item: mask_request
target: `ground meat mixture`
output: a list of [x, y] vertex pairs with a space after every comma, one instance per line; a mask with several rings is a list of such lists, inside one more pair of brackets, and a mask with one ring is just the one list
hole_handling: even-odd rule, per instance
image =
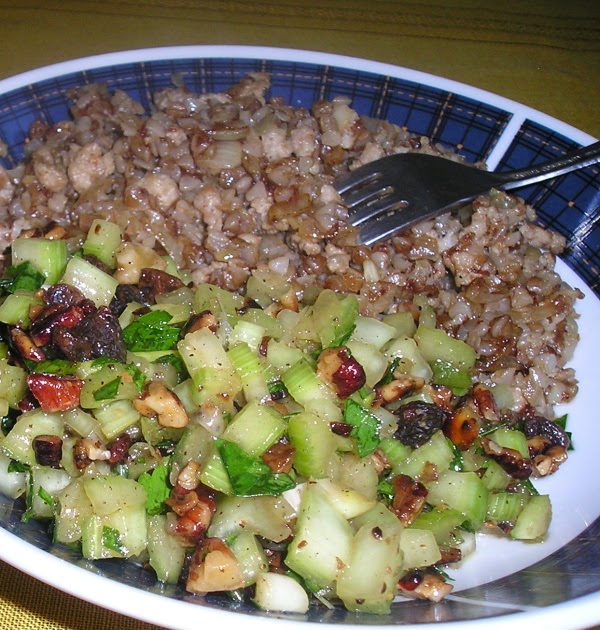
[[[419, 224], [403, 234], [371, 248], [356, 244], [356, 231], [346, 225], [346, 211], [332, 185], [335, 176], [390, 153], [416, 151], [452, 156], [423, 138], [387, 122], [358, 116], [346, 98], [315, 103], [311, 111], [268, 97], [269, 75], [254, 72], [224, 93], [196, 95], [179, 85], [157, 92], [149, 112], [121, 90], [111, 94], [101, 85], [87, 85], [72, 91], [72, 119], [53, 126], [38, 121], [31, 127], [25, 162], [10, 171], [0, 170], [0, 248], [7, 262], [10, 243], [17, 236], [47, 229], [49, 222], [66, 230], [74, 250], [96, 217], [119, 223], [130, 240], [170, 255], [180, 267], [190, 268], [195, 284], [210, 282], [241, 293], [253, 269], [284, 275], [299, 295], [315, 285], [358, 295], [362, 314], [373, 316], [414, 309], [417, 294], [436, 310], [439, 325], [478, 350], [478, 379], [486, 384], [503, 383], [511, 387], [517, 410], [532, 406], [541, 416], [552, 417], [552, 405], [570, 400], [578, 389], [573, 371], [565, 366], [578, 339], [574, 304], [581, 294], [564, 283], [554, 270], [555, 257], [564, 247], [564, 239], [534, 224], [535, 211], [516, 196], [495, 192], [476, 200], [464, 217], [447, 215]], [[123, 268], [118, 279], [143, 294], [145, 288]]]

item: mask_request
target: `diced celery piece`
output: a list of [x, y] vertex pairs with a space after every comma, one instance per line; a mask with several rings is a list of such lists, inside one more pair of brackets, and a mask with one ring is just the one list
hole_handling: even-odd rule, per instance
[[497, 523], [504, 522], [515, 523], [518, 517], [528, 500], [528, 496], [522, 493], [497, 492], [489, 495], [486, 519]]
[[108, 403], [101, 407], [94, 409], [94, 414], [100, 425], [103, 433], [108, 440], [112, 440], [140, 420], [140, 415], [133, 405], [132, 400], [123, 399]]
[[117, 249], [121, 244], [123, 239], [123, 234], [121, 228], [114, 223], [101, 219], [95, 219], [92, 223], [82, 247], [84, 255], [93, 255], [109, 268], [114, 269], [116, 265], [116, 260], [115, 253]]
[[52, 468], [43, 466], [35, 466], [31, 467], [32, 483], [30, 487], [32, 494], [30, 498], [31, 504], [31, 513], [34, 518], [52, 518], [55, 513], [55, 502], [59, 493], [69, 485], [71, 481], [71, 477], [65, 470]]
[[198, 463], [202, 465], [215, 450], [215, 446], [213, 438], [208, 430], [203, 425], [190, 423], [186, 426], [176, 447], [171, 460], [172, 469], [178, 473], [191, 461]]
[[324, 478], [329, 477], [332, 465], [331, 459], [334, 451], [335, 438], [328, 423], [314, 414], [307, 412], [301, 412], [290, 417], [288, 425], [288, 437], [295, 450], [294, 467], [299, 474], [309, 478]]
[[10, 498], [15, 499], [22, 495], [27, 489], [28, 476], [28, 472], [8, 472], [8, 469], [13, 459], [0, 451], [0, 494]]
[[369, 498], [360, 492], [351, 488], [345, 488], [332, 481], [331, 479], [321, 479], [316, 482], [320, 490], [328, 499], [335, 509], [347, 519], [352, 519], [366, 512], [376, 505], [376, 500], [373, 498]]
[[422, 378], [426, 381], [430, 381], [433, 373], [429, 364], [421, 353], [414, 339], [409, 337], [400, 337], [391, 342], [385, 353], [391, 360], [397, 359], [397, 363], [396, 370], [404, 374]]
[[47, 284], [54, 284], [58, 282], [62, 275], [67, 264], [67, 245], [66, 240], [37, 238], [18, 238], [13, 241], [11, 246], [12, 256], [12, 265], [16, 266], [26, 261], [28, 261], [40, 271], [45, 276]]
[[484, 465], [485, 471], [481, 478], [483, 483], [487, 487], [489, 491], [495, 491], [504, 490], [512, 480], [509, 474], [504, 470], [500, 464], [489, 458]]
[[21, 415], [7, 436], [0, 440], [0, 450], [13, 459], [31, 466], [36, 464], [36, 459], [32, 444], [36, 437], [42, 435], [55, 435], [62, 438], [64, 429], [64, 422], [60, 413], [49, 413], [37, 408]]
[[[93, 372], [86, 378], [80, 393], [80, 404], [83, 409], [92, 409], [101, 408], [111, 401], [127, 399], [132, 400], [139, 396], [138, 388], [125, 371], [125, 366], [118, 362], [112, 362], [103, 366], [98, 370]], [[111, 384], [115, 384], [114, 392], [109, 392], [106, 390], [107, 386], [110, 388]], [[125, 378], [122, 377], [126, 374]]]
[[118, 283], [113, 277], [102, 271], [95, 266], [84, 259], [79, 257], [72, 257], [69, 261], [62, 277], [61, 282], [71, 285], [80, 290], [86, 298], [92, 300], [97, 307], [109, 305], [115, 294]]
[[179, 352], [198, 391], [195, 398], [198, 403], [208, 402], [233, 411], [233, 401], [241, 389], [241, 381], [219, 339], [206, 328], [202, 328], [185, 336], [177, 345]]
[[7, 401], [9, 406], [14, 409], [18, 408], [18, 403], [22, 400], [26, 393], [27, 389], [27, 385], [26, 381], [27, 377], [25, 370], [18, 366], [9, 365], [8, 360], [0, 359], [0, 398]]
[[248, 453], [255, 456], [261, 455], [283, 435], [287, 427], [286, 423], [282, 414], [272, 407], [261, 405], [257, 400], [252, 400], [243, 407], [234, 417], [223, 433], [222, 437], [239, 445]]
[[349, 341], [358, 341], [380, 350], [385, 344], [397, 335], [396, 328], [375, 318], [362, 316], [359, 315], [355, 321], [355, 327]]
[[396, 332], [394, 336], [397, 337], [412, 337], [416, 331], [417, 327], [413, 316], [411, 312], [402, 312], [398, 313], [388, 314], [383, 317], [383, 322], [388, 325], [394, 327]]
[[11, 325], [16, 325], [22, 328], [28, 328], [30, 324], [30, 309], [32, 305], [42, 305], [43, 301], [31, 292], [23, 289], [19, 289], [13, 293], [8, 295], [0, 305], [0, 322]]
[[131, 479], [115, 475], [84, 478], [83, 482], [85, 491], [92, 505], [93, 512], [100, 516], [108, 515], [120, 509], [125, 510], [140, 507], [145, 508], [146, 500], [146, 491], [142, 485]]
[[452, 533], [464, 523], [465, 517], [462, 513], [450, 508], [442, 508], [435, 507], [427, 512], [422, 512], [415, 518], [410, 527], [415, 529], [431, 531], [438, 545], [448, 545], [453, 543], [453, 538]]
[[358, 302], [356, 296], [349, 295], [341, 299], [334, 291], [326, 289], [321, 292], [312, 308], [312, 316], [315, 328], [324, 349], [332, 346], [336, 346], [347, 339], [353, 331], [358, 313]]
[[233, 365], [237, 374], [241, 380], [242, 386], [246, 400], [264, 400], [269, 399], [270, 395], [264, 371], [258, 355], [250, 347], [246, 342], [238, 342], [230, 348], [227, 354]]
[[445, 436], [442, 431], [436, 431], [429, 440], [422, 445], [412, 451], [406, 460], [398, 463], [393, 466], [393, 471], [396, 475], [401, 473], [417, 479], [423, 472], [426, 466], [433, 465], [436, 467], [438, 474], [448, 469], [449, 466], [454, 457], [454, 453], [448, 443]]
[[286, 293], [292, 289], [292, 286], [284, 275], [268, 270], [254, 269], [247, 282], [246, 292], [247, 296], [254, 300], [264, 308], [273, 302], [278, 302]]
[[294, 613], [298, 613], [302, 614], [307, 612], [309, 607], [309, 599], [307, 593], [299, 582], [295, 578], [288, 575], [270, 572], [259, 572], [256, 577], [255, 595], [252, 600], [258, 608], [273, 612]]
[[403, 568], [407, 570], [430, 566], [440, 560], [442, 556], [434, 535], [432, 531], [424, 529], [407, 528], [403, 530], [400, 541], [400, 545], [403, 556]]
[[58, 543], [70, 544], [81, 540], [82, 528], [84, 521], [92, 516], [93, 512], [92, 505], [84, 489], [83, 479], [75, 479], [60, 492], [57, 497], [59, 507], [55, 516], [54, 539]]
[[377, 488], [379, 481], [379, 474], [377, 470], [376, 462], [373, 457], [360, 457], [353, 452], [348, 452], [340, 454], [341, 458], [340, 464], [334, 476], [335, 481], [345, 488], [357, 491], [363, 495], [368, 499], [375, 499], [377, 495]]
[[533, 495], [529, 500], [519, 515], [510, 535], [513, 539], [524, 540], [537, 540], [543, 538], [547, 534], [552, 515], [552, 506], [548, 495]]
[[386, 438], [380, 442], [379, 447], [385, 455], [392, 468], [397, 470], [404, 464], [411, 453], [413, 449], [394, 438]]
[[366, 378], [365, 385], [369, 388], [374, 387], [386, 373], [388, 366], [388, 361], [384, 354], [374, 347], [367, 343], [356, 340], [351, 340], [346, 344], [352, 355], [364, 369]]
[[82, 529], [82, 555], [86, 558], [92, 560], [96, 559], [117, 558], [136, 556], [140, 554], [145, 550], [147, 543], [147, 529], [146, 514], [143, 507], [132, 507], [125, 509], [119, 509], [109, 514], [102, 516], [95, 514], [85, 520]]
[[290, 569], [320, 588], [330, 587], [337, 578], [342, 566], [349, 564], [352, 551], [353, 531], [347, 520], [336, 510], [315, 484], [309, 482], [303, 490], [300, 508], [295, 527], [294, 537], [288, 547], [285, 563]]
[[246, 587], [255, 583], [259, 574], [268, 572], [269, 564], [264, 550], [258, 541], [255, 535], [249, 532], [243, 531], [238, 534], [229, 545], [237, 560], [245, 582]]
[[186, 554], [186, 550], [178, 541], [174, 536], [167, 531], [167, 520], [165, 515], [155, 515], [148, 517], [147, 528], [148, 537], [147, 544], [150, 565], [154, 570], [159, 581], [173, 584], [177, 583], [185, 562]]
[[284, 332], [282, 324], [277, 319], [261, 309], [253, 308], [249, 308], [246, 312], [241, 315], [238, 322], [242, 322], [250, 323], [263, 329], [264, 331], [263, 335], [273, 339], [280, 339]]
[[246, 344], [255, 352], [256, 352], [262, 341], [265, 335], [265, 328], [258, 324], [248, 321], [244, 319], [240, 319], [233, 329], [229, 338], [229, 347], [231, 348], [241, 342]]
[[491, 433], [488, 437], [501, 447], [516, 450], [523, 458], [529, 458], [529, 453], [526, 436], [523, 432], [513, 429], [509, 429], [502, 427]]
[[324, 400], [335, 400], [335, 395], [333, 390], [324, 383], [317, 375], [306, 359], [302, 359], [295, 364], [289, 369], [283, 373], [282, 380], [289, 394], [300, 404], [305, 406], [314, 401], [320, 402]]
[[226, 539], [232, 536], [236, 536], [243, 532], [254, 534], [275, 542], [280, 542], [287, 539], [291, 534], [290, 523], [293, 513], [287, 501], [279, 497], [263, 496], [255, 497], [227, 497], [220, 500], [216, 511], [207, 532], [208, 536]]
[[380, 614], [388, 614], [397, 591], [397, 583], [402, 571], [402, 557], [401, 542], [403, 534], [400, 522], [396, 519], [395, 523], [386, 519], [379, 522], [366, 524], [359, 528], [353, 539], [350, 560], [341, 570], [336, 583], [336, 592], [348, 610]]
[[475, 472], [459, 472], [448, 470], [442, 473], [439, 478], [428, 485], [428, 502], [435, 506], [442, 507], [447, 506], [464, 514], [466, 518], [465, 526], [472, 531], [477, 531], [483, 523], [486, 516], [488, 500], [488, 490]]
[[289, 369], [295, 364], [303, 358], [304, 354], [301, 350], [288, 345], [271, 338], [267, 345], [267, 361], [279, 374]]
[[475, 363], [476, 357], [476, 353], [474, 349], [461, 340], [452, 337], [443, 330], [427, 326], [419, 325], [414, 337], [420, 351], [426, 360], [430, 363], [438, 359], [452, 364], [459, 369], [471, 369]]
[[203, 284], [195, 291], [193, 302], [193, 309], [195, 313], [200, 313], [208, 310], [220, 320], [223, 318], [229, 322], [230, 326], [234, 326], [238, 319], [237, 310], [243, 307], [244, 303], [244, 298], [240, 295], [220, 288], [215, 285], [209, 284]]
[[203, 484], [213, 489], [226, 495], [230, 495], [234, 494], [229, 477], [228, 473], [217, 449], [215, 448], [205, 461], [202, 467], [200, 479]]
[[66, 425], [73, 431], [82, 437], [89, 437], [101, 434], [101, 428], [97, 419], [93, 416], [82, 409], [78, 407], [62, 413]]

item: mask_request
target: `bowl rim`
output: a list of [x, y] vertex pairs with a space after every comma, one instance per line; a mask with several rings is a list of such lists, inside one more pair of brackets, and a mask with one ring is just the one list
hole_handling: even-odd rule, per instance
[[[207, 45], [165, 46], [116, 51], [66, 60], [22, 72], [0, 80], [0, 95], [43, 81], [87, 70], [157, 61], [202, 58], [229, 59], [259, 59], [329, 66], [388, 76], [434, 87], [507, 110], [512, 116], [490, 158], [490, 166], [503, 155], [519, 129], [528, 119], [583, 145], [596, 141], [592, 135], [536, 109], [486, 90], [437, 75], [397, 65], [351, 56], [293, 48], [220, 44]], [[101, 576], [66, 561], [23, 540], [0, 526], [0, 547], [12, 549], [11, 559], [1, 558], [16, 568], [51, 586], [85, 601], [126, 616], [174, 630], [196, 630], [199, 614], [202, 622], [226, 623], [232, 620], [230, 611], [191, 603], [166, 597], [161, 599], [161, 606], [155, 608], [156, 594]], [[564, 630], [586, 627], [598, 623], [598, 607], [600, 596], [598, 592], [540, 609], [466, 621], [435, 622], [436, 628], [442, 622], [446, 628], [494, 630], [504, 628], [508, 622], [517, 630], [529, 630], [532, 621], [556, 625], [559, 621]], [[321, 624], [277, 614], [270, 616], [243, 614], [244, 630], [259, 630], [266, 624], [296, 622], [314, 629], [323, 628]], [[357, 630], [397, 624], [363, 624], [343, 623], [343, 627]], [[406, 629], [433, 630], [433, 623], [403, 625]], [[132, 613], [128, 612], [134, 600], [141, 605]], [[61, 573], [60, 586], [50, 578]]]

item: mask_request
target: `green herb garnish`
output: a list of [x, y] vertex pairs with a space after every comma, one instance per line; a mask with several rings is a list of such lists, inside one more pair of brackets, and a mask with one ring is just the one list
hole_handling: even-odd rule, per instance
[[372, 453], [378, 446], [380, 442], [379, 432], [380, 426], [379, 419], [365, 407], [351, 399], [347, 399], [344, 410], [344, 422], [353, 426], [350, 436], [355, 438], [359, 457], [364, 457]]
[[105, 384], [96, 390], [93, 395], [94, 396], [94, 400], [99, 401], [113, 399], [117, 396], [120, 384], [121, 384], [121, 378], [120, 376]]
[[32, 364], [30, 371], [38, 373], [50, 374], [54, 374], [62, 376], [69, 376], [76, 373], [76, 367], [74, 363], [63, 359], [56, 359], [52, 360], [47, 360]]
[[0, 280], [0, 287], [9, 293], [13, 293], [18, 290], [24, 290], [34, 292], [38, 290], [45, 282], [45, 276], [29, 261], [25, 261], [15, 266], [10, 266], [7, 270], [7, 277]]
[[147, 498], [145, 507], [147, 514], [152, 515], [163, 514], [166, 510], [165, 502], [169, 497], [171, 493], [171, 487], [169, 483], [169, 474], [170, 472], [169, 457], [162, 459], [162, 463], [149, 473], [147, 472], [141, 474], [137, 481], [146, 489]]
[[117, 529], [107, 526], [103, 526], [102, 531], [102, 546], [123, 556], [126, 555], [127, 550], [126, 549], [122, 542], [121, 533]]
[[252, 496], [267, 495], [276, 496], [296, 485], [294, 480], [285, 473], [274, 473], [271, 468], [259, 459], [248, 454], [241, 447], [234, 443], [223, 439], [217, 439], [217, 447], [233, 489], [236, 496]]
[[155, 310], [144, 314], [128, 325], [123, 331], [123, 339], [126, 346], [131, 352], [158, 351], [166, 351], [172, 349], [179, 337], [180, 330], [167, 324], [172, 319], [172, 315], [165, 311]]

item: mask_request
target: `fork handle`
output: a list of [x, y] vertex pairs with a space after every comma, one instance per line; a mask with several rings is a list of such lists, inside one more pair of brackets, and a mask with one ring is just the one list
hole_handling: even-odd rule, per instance
[[567, 153], [560, 158], [526, 168], [503, 173], [494, 173], [503, 179], [503, 183], [500, 187], [507, 190], [532, 184], [564, 174], [568, 173], [574, 170], [600, 162], [600, 140], [590, 145], [582, 147]]

